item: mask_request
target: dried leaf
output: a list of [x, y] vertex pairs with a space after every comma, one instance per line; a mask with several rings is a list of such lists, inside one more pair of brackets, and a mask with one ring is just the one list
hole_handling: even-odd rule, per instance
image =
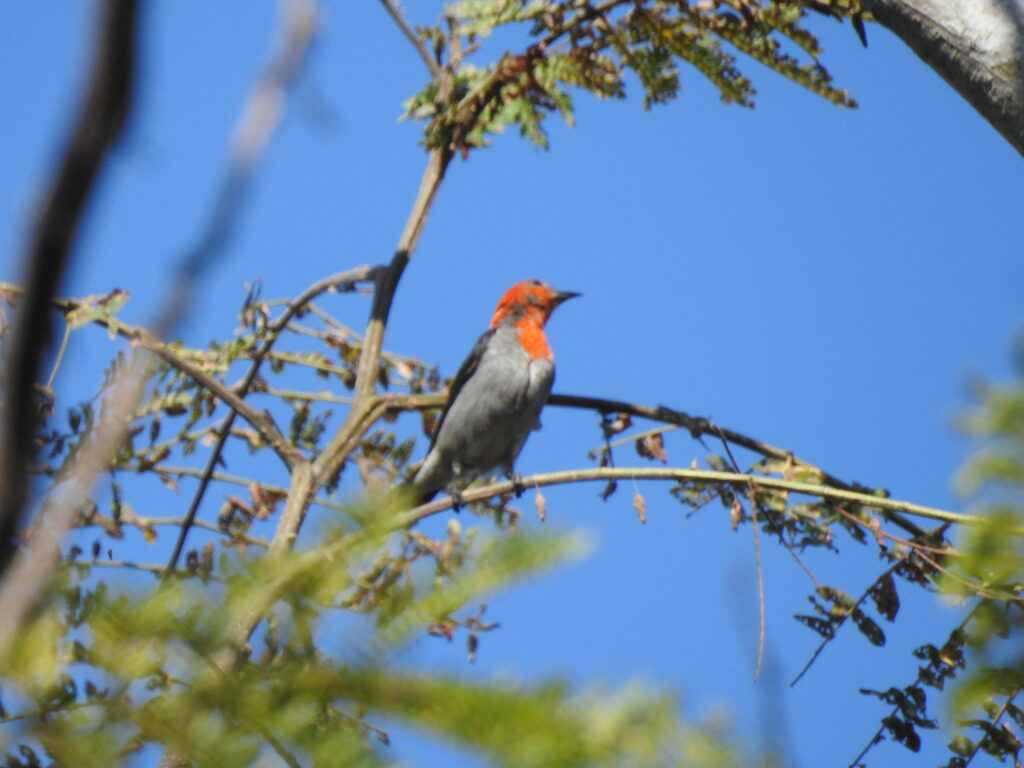
[[547, 510], [545, 498], [538, 488], [535, 491], [534, 500], [534, 506], [540, 522], [544, 522], [546, 519], [546, 514]]
[[730, 508], [730, 519], [731, 527], [734, 532], [738, 529], [739, 525], [742, 521], [744, 516], [744, 511], [742, 505], [735, 497]]
[[606, 438], [619, 433], [629, 428], [632, 424], [631, 416], [627, 413], [618, 413], [613, 416], [605, 413], [602, 418], [602, 432]]
[[661, 433], [653, 433], [635, 441], [635, 445], [637, 452], [641, 457], [648, 458], [660, 461], [664, 464], [667, 463], [667, 455], [664, 448], [664, 441]]
[[853, 611], [852, 618], [859, 631], [874, 645], [881, 646], [885, 644], [885, 636], [883, 631], [875, 621], [858, 609]]
[[869, 516], [867, 524], [875, 539], [876, 543], [880, 548], [885, 549], [886, 547], [885, 539], [882, 533], [881, 521], [876, 516]]
[[637, 514], [641, 524], [645, 524], [647, 520], [645, 502], [644, 498], [639, 491], [635, 491], [632, 500], [633, 507]]
[[894, 621], [900, 606], [900, 602], [895, 583], [890, 571], [888, 571], [875, 582], [869, 593], [880, 615], [890, 622]]
[[178, 491], [178, 485], [175, 479], [170, 475], [164, 472], [156, 472], [161, 482], [167, 487], [173, 491]]

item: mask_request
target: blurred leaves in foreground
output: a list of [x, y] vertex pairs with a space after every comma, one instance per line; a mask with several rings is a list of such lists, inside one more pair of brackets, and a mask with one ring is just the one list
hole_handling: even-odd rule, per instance
[[[286, 765], [394, 765], [402, 751], [389, 746], [387, 724], [403, 723], [499, 766], [737, 766], [716, 729], [685, 726], [672, 696], [637, 685], [611, 692], [595, 687], [579, 692], [556, 680], [529, 685], [510, 679], [482, 682], [403, 668], [394, 663], [394, 652], [432, 627], [481, 628], [462, 617], [490, 594], [581, 554], [586, 544], [575, 534], [520, 532], [487, 538], [450, 524], [447, 540], [434, 547], [424, 534], [395, 530], [393, 516], [352, 512], [353, 525], [323, 533], [312, 549], [281, 554], [222, 554], [207, 572], [140, 585], [97, 578], [92, 562], [68, 562], [30, 623], [22, 628], [11, 654], [2, 661], [4, 737], [10, 766], [44, 765], [43, 753], [59, 765], [104, 767], [121, 764], [146, 742], [163, 743], [202, 766], [248, 766], [267, 751]], [[237, 637], [237, 628], [255, 611], [270, 619], [251, 639]], [[224, 649], [243, 649], [232, 661]]]

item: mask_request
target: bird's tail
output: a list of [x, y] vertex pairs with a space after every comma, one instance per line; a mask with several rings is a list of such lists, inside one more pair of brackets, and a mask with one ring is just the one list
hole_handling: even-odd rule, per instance
[[445, 466], [436, 452], [430, 451], [423, 461], [410, 481], [399, 486], [409, 503], [418, 506], [432, 500], [450, 481], [450, 470], [445, 471]]
[[403, 482], [396, 486], [389, 492], [388, 496], [401, 503], [403, 507], [412, 508], [429, 502], [445, 487], [447, 480], [436, 468], [433, 463], [424, 462], [410, 480]]

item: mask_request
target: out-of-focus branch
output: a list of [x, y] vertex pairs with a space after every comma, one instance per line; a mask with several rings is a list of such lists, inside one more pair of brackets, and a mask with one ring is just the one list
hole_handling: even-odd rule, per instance
[[[155, 333], [136, 332], [131, 337], [138, 348], [123, 373], [117, 377], [94, 431], [55, 484], [56, 491], [47, 500], [30, 541], [19, 554], [0, 590], [0, 614], [6, 618], [0, 627], [0, 655], [4, 654], [17, 627], [49, 582], [49, 574], [59, 558], [59, 546], [80, 505], [90, 493], [96, 476], [106, 468], [146, 387], [153, 358], [150, 349], [165, 359], [177, 357], [158, 339], [171, 331], [190, 306], [195, 286], [217, 256], [222, 253], [239, 214], [257, 161], [278, 122], [285, 90], [297, 73], [315, 29], [315, 5], [313, 0], [294, 0], [287, 4], [281, 46], [268, 71], [257, 86], [237, 129], [227, 173], [218, 201], [199, 244], [183, 257], [168, 297], [154, 322]], [[296, 448], [274, 434], [276, 428], [223, 385], [186, 361], [178, 360], [174, 363], [246, 417], [258, 419], [253, 426], [270, 437], [286, 463], [308, 463]], [[49, 304], [53, 292], [46, 295], [44, 304]]]
[[36, 216], [24, 266], [27, 296], [18, 313], [10, 345], [4, 394], [5, 403], [0, 452], [0, 574], [7, 568], [16, 550], [15, 537], [28, 497], [28, 465], [33, 454], [32, 439], [37, 418], [33, 390], [52, 335], [49, 302], [57, 290], [78, 231], [79, 225], [102, 165], [121, 134], [132, 103], [139, 8], [138, 0], [104, 0], [100, 7], [99, 34], [95, 47], [89, 84], [79, 115], [47, 194]]
[[91, 493], [96, 477], [107, 468], [110, 459], [121, 442], [135, 406], [145, 389], [153, 360], [149, 352], [137, 351], [115, 381], [89, 440], [57, 477], [53, 491], [43, 506], [28, 542], [16, 554], [0, 585], [0, 615], [5, 619], [0, 624], [0, 657], [5, 656], [16, 631], [39, 597], [48, 587], [52, 570], [59, 562], [61, 543], [83, 502]]
[[[215, 207], [203, 236], [181, 264], [174, 289], [175, 294], [188, 299], [213, 256], [222, 250], [240, 214], [257, 162], [278, 125], [288, 91], [300, 71], [316, 29], [317, 17], [316, 0], [283, 0], [281, 24], [277, 33], [278, 40], [268, 65], [253, 89], [237, 125], [231, 149], [228, 166]], [[160, 761], [161, 768], [186, 765], [187, 761], [170, 751], [166, 751]], [[289, 464], [293, 478], [308, 475], [308, 461], [299, 454], [299, 460]], [[171, 323], [176, 317], [169, 309], [166, 318]], [[182, 536], [176, 549], [179, 554], [185, 540]], [[194, 503], [196, 511], [202, 495], [197, 494]], [[208, 466], [212, 469], [215, 460], [212, 456]], [[191, 518], [196, 512], [190, 508]]]
[[253, 176], [271, 138], [279, 125], [286, 97], [304, 62], [317, 27], [317, 10], [315, 0], [284, 0], [281, 23], [276, 31], [277, 41], [268, 64], [253, 88], [236, 125], [229, 153], [228, 164], [220, 185], [217, 199], [198, 242], [186, 253], [179, 265], [172, 290], [174, 295], [156, 325], [156, 336], [163, 337], [182, 315], [181, 306], [188, 306], [194, 291], [209, 267], [223, 251], [240, 218]]

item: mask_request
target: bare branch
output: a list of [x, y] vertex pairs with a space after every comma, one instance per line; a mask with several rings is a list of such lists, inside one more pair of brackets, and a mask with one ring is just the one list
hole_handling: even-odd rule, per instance
[[120, 136], [131, 106], [134, 85], [138, 0], [105, 0], [100, 8], [98, 38], [95, 45], [89, 85], [75, 125], [45, 199], [38, 212], [24, 263], [27, 298], [19, 309], [8, 362], [4, 395], [6, 403], [0, 440], [0, 486], [4, 489], [0, 503], [0, 572], [6, 570], [15, 551], [15, 537], [28, 496], [28, 467], [32, 454], [32, 437], [37, 416], [33, 391], [42, 361], [51, 343], [52, 330], [48, 304], [56, 292], [74, 243], [81, 219], [106, 157]]
[[[548, 400], [548, 405], [593, 409], [603, 413], [621, 412], [669, 424], [676, 424], [685, 428], [696, 438], [702, 435], [721, 436], [730, 443], [750, 450], [763, 456], [782, 460], [791, 459], [794, 465], [819, 469], [795, 456], [791, 452], [721, 427], [702, 417], [693, 417], [683, 412], [660, 406], [654, 407], [619, 401], [571, 395], [552, 394]], [[915, 536], [921, 536], [926, 532], [915, 524], [899, 515], [893, 508], [887, 514], [893, 523]], [[857, 492], [857, 488], [822, 470], [822, 479], [829, 485], [841, 489]]]
[[[628, 468], [604, 467], [546, 473], [523, 478], [520, 485], [528, 487], [614, 479], [637, 479], [710, 482], [745, 488], [750, 482], [757, 488], [783, 490], [821, 498], [843, 500], [875, 508], [899, 511], [926, 518], [967, 525], [976, 525], [984, 523], [984, 518], [937, 509], [889, 498], [884, 498], [837, 488], [755, 475], [709, 470], [646, 467]], [[445, 498], [416, 507], [402, 516], [402, 525], [407, 526], [452, 506], [452, 499]], [[462, 494], [462, 500], [467, 503], [514, 491], [511, 481], [501, 481], [478, 488], [467, 489]], [[1024, 530], [1016, 529], [1013, 534], [1024, 536]]]
[[398, 6], [396, 0], [380, 0], [386, 11], [408, 40], [415, 49], [424, 63], [432, 79], [439, 79], [442, 74], [441, 66], [430, 54], [423, 42], [406, 21], [401, 10]]
[[[311, 285], [290, 303], [282, 313], [271, 325], [265, 338], [253, 357], [246, 375], [234, 391], [240, 402], [247, 395], [263, 361], [281, 333], [292, 319], [311, 301], [324, 292], [350, 290], [355, 283], [373, 279], [377, 270], [366, 266], [362, 266], [332, 275]], [[232, 406], [231, 410], [220, 429], [216, 442], [212, 450], [184, 519], [178, 538], [167, 565], [167, 572], [172, 573], [183, 550], [191, 526], [194, 520], [227, 440], [236, 416], [240, 411], [237, 407]]]

